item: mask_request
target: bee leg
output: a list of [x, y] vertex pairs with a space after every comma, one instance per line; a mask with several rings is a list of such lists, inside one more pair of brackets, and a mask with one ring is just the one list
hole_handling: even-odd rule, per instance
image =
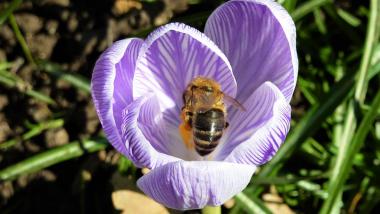
[[192, 141], [192, 130], [188, 123], [181, 123], [179, 127], [179, 131], [182, 139], [187, 149], [194, 149], [194, 145]]
[[227, 121], [225, 124], [225, 128], [228, 128], [229, 127], [229, 123]]

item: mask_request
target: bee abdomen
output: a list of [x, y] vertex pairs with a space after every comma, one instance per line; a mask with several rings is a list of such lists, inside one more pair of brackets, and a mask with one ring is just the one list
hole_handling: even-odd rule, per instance
[[214, 142], [210, 143], [205, 141], [202, 141], [194, 139], [195, 147], [195, 149], [199, 155], [203, 156], [207, 155], [213, 151], [214, 151], [219, 142]]
[[221, 137], [222, 137], [223, 131], [226, 125], [224, 114], [222, 110], [213, 108], [205, 112], [198, 112], [193, 119], [193, 133], [195, 148], [198, 153], [202, 156], [206, 155], [212, 152], [218, 144]]

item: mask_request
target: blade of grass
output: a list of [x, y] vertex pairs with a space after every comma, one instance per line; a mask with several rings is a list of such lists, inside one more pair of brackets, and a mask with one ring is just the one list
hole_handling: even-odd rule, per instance
[[79, 157], [86, 153], [90, 153], [98, 151], [104, 149], [109, 145], [104, 137], [99, 139], [91, 140], [86, 140], [82, 142], [77, 141], [58, 147], [54, 148], [33, 156], [13, 165], [10, 166], [4, 169], [0, 170], [0, 181], [4, 181], [11, 180], [15, 179], [21, 175], [32, 173], [61, 162], [69, 160], [74, 158]]
[[301, 149], [301, 154], [305, 156], [306, 157], [308, 161], [312, 162], [315, 164], [320, 165], [324, 165], [329, 155], [325, 148], [314, 139], [312, 138], [308, 138], [301, 146], [300, 151]]
[[259, 185], [282, 185], [296, 183], [302, 181], [307, 181], [309, 182], [313, 180], [319, 180], [317, 179], [327, 178], [329, 175], [328, 171], [317, 175], [309, 176], [305, 176], [299, 177], [291, 175], [287, 176], [278, 177], [260, 178], [255, 179], [253, 182], [254, 184]]
[[361, 24], [361, 20], [354, 16], [348, 12], [342, 9], [338, 8], [337, 10], [337, 14], [344, 20], [349, 24], [354, 27], [356, 27], [360, 25]]
[[310, 104], [313, 105], [317, 102], [317, 97], [313, 92], [311, 88], [310, 89], [311, 84], [306, 80], [301, 77], [299, 77], [297, 83], [300, 90]]
[[27, 89], [25, 92], [25, 94], [36, 99], [52, 105], [55, 105], [56, 104], [54, 100], [48, 96], [45, 95], [40, 92], [30, 89]]
[[293, 12], [296, 7], [297, 1], [298, 0], [285, 0], [283, 4], [284, 7], [289, 13]]
[[6, 70], [12, 67], [12, 64], [8, 62], [0, 62], [0, 70]]
[[291, 14], [292, 17], [295, 22], [296, 22], [306, 15], [312, 12], [316, 9], [323, 5], [332, 3], [332, 0], [312, 0], [304, 3], [300, 6], [295, 9]]
[[330, 181], [328, 192], [329, 196], [325, 202], [322, 208], [321, 213], [331, 213], [330, 210], [333, 205], [334, 200], [337, 196], [342, 188], [345, 182], [348, 177], [353, 164], [353, 157], [359, 150], [363, 144], [368, 133], [376, 117], [376, 112], [380, 107], [380, 90], [376, 95], [370, 110], [366, 114], [364, 118], [360, 124], [358, 129], [351, 141], [350, 146], [346, 151], [344, 160], [340, 166], [339, 170], [336, 171], [336, 176], [334, 176], [336, 179]]
[[[341, 144], [340, 138], [342, 134], [343, 130], [343, 124], [346, 107], [346, 103], [344, 102], [340, 105], [339, 105], [334, 113], [332, 118], [334, 121], [332, 136], [332, 144], [334, 147], [334, 149], [339, 150], [336, 148], [340, 148], [340, 142]], [[341, 199], [343, 192], [344, 191], [340, 191], [335, 204], [332, 208], [332, 213], [339, 213], [342, 205], [340, 198]], [[329, 167], [332, 168], [335, 163], [336, 159], [336, 152], [331, 155], [333, 156], [330, 160]], [[335, 80], [338, 81], [341, 79], [344, 72], [342, 71], [343, 72], [339, 72], [335, 73]], [[328, 198], [322, 198], [326, 200]]]
[[64, 120], [62, 119], [57, 119], [55, 120], [47, 121], [33, 126], [30, 130], [22, 135], [20, 140], [16, 138], [2, 143], [0, 145], [0, 150], [5, 150], [11, 147], [21, 141], [27, 140], [40, 134], [45, 130], [50, 129], [58, 128], [63, 126], [64, 122]]
[[374, 209], [380, 202], [380, 187], [376, 186], [371, 186], [370, 188], [369, 186], [367, 193], [364, 198], [361, 206], [358, 212], [356, 213], [373, 213]]
[[16, 38], [18, 41], [25, 55], [25, 56], [31, 65], [36, 66], [35, 60], [34, 59], [26, 42], [18, 26], [15, 18], [13, 14], [10, 14], [9, 17], [9, 22], [15, 34]]
[[18, 8], [18, 7], [22, 1], [23, 0], [13, 0], [7, 7], [7, 8], [0, 13], [0, 26], [7, 20], [10, 14], [12, 14], [13, 11], [17, 8]]
[[354, 44], [358, 45], [362, 45], [363, 39], [358, 33], [359, 32], [350, 25], [348, 23], [341, 19], [337, 12], [337, 8], [332, 4], [325, 4], [327, 5], [323, 5], [323, 9], [332, 21], [335, 22], [337, 28], [336, 30], [342, 34], [347, 36], [352, 42]]
[[238, 194], [235, 197], [236, 202], [242, 205], [243, 205], [243, 207], [248, 213], [252, 213], [259, 214], [264, 213], [262, 214], [272, 213], [260, 199], [255, 196], [249, 197], [244, 193], [242, 192]]
[[8, 87], [11, 88], [17, 89], [18, 91], [38, 100], [52, 105], [55, 105], [55, 101], [53, 99], [46, 95], [32, 89], [29, 85], [16, 75], [7, 71], [4, 70], [0, 70], [0, 83], [2, 83]]
[[90, 93], [90, 83], [88, 79], [79, 75], [70, 74], [66, 71], [63, 70], [60, 65], [48, 61], [42, 60], [38, 60], [38, 65], [41, 70], [46, 72], [58, 78], [62, 79], [71, 84], [75, 87], [87, 93]]
[[315, 9], [313, 12], [315, 19], [316, 26], [317, 26], [321, 34], [325, 34], [327, 33], [327, 29], [324, 18], [322, 14], [322, 11], [318, 8], [319, 9]]
[[303, 180], [296, 183], [297, 187], [301, 188], [302, 189], [311, 193], [319, 198], [324, 199], [326, 199], [328, 196], [327, 192], [322, 189], [321, 186], [321, 185], [314, 183], [311, 182], [306, 180]]
[[344, 170], [348, 162], [352, 160], [350, 155], [349, 157], [347, 153], [352, 149], [351, 141], [356, 129], [357, 121], [355, 115], [356, 106], [364, 103], [369, 80], [368, 75], [371, 58], [376, 44], [378, 40], [378, 23], [380, 20], [380, 3], [376, 0], [371, 0], [370, 7], [370, 14], [363, 54], [359, 70], [359, 77], [355, 89], [354, 99], [349, 104], [343, 130], [343, 133], [340, 139], [341, 142], [336, 161], [332, 169], [332, 175], [329, 180], [329, 186], [328, 188], [329, 196], [322, 206], [321, 213], [330, 213], [332, 208], [337, 201], [338, 192], [342, 189], [342, 185], [337, 182], [341, 177]]
[[[333, 136], [332, 143], [335, 148], [340, 148], [341, 141], [340, 140], [341, 135], [342, 137], [343, 127], [344, 115], [346, 108], [346, 107], [345, 103], [342, 103], [336, 110], [334, 113], [333, 118], [334, 119]], [[341, 200], [343, 193], [342, 189], [338, 195], [335, 205], [332, 207], [331, 212], [334, 213], [339, 213], [341, 209], [341, 205], [342, 205]], [[336, 156], [334, 156], [330, 161], [330, 166], [328, 167], [332, 168], [335, 163], [336, 159], [335, 160]], [[325, 200], [328, 198], [324, 198]]]
[[6, 76], [3, 74], [4, 72], [0, 70], [0, 83], [8, 87], [14, 87], [16, 85], [15, 80], [11, 78], [8, 76]]

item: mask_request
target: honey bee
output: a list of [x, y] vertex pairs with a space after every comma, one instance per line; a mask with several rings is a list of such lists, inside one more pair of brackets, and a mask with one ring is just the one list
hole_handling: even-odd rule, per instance
[[211, 79], [203, 77], [197, 77], [189, 84], [183, 94], [183, 99], [184, 105], [182, 109], [181, 117], [183, 122], [179, 127], [180, 133], [185, 145], [189, 148], [194, 148], [199, 155], [204, 156], [208, 155], [217, 147], [225, 129], [228, 127], [227, 116], [227, 112], [225, 102], [228, 102], [241, 109], [245, 110], [241, 104], [233, 98], [225, 94], [221, 90], [221, 86], [215, 81]]

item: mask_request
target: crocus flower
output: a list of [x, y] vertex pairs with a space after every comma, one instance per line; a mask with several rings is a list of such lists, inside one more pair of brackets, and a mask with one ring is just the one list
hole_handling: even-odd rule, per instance
[[[257, 167], [271, 159], [285, 139], [289, 129], [291, 109], [289, 103], [295, 87], [298, 69], [298, 63], [295, 42], [295, 26], [290, 16], [278, 3], [268, 0], [233, 0], [222, 5], [213, 12], [207, 21], [204, 33], [183, 24], [175, 23], [165, 25], [152, 32], [146, 40], [131, 38], [117, 41], [102, 54], [96, 63], [92, 79], [92, 94], [96, 109], [107, 138], [116, 149], [131, 160], [136, 166], [150, 168], [150, 172], [139, 179], [137, 184], [144, 193], [168, 207], [182, 210], [202, 208], [208, 205], [214, 206], [220, 205], [246, 187]], [[195, 78], [200, 76], [213, 79], [220, 84], [223, 92], [239, 101], [246, 108], [246, 112], [229, 106], [227, 119], [229, 123], [218, 146], [206, 159], [198, 155], [194, 149], [186, 147], [182, 141], [178, 128], [181, 122], [182, 95], [188, 84]]]

